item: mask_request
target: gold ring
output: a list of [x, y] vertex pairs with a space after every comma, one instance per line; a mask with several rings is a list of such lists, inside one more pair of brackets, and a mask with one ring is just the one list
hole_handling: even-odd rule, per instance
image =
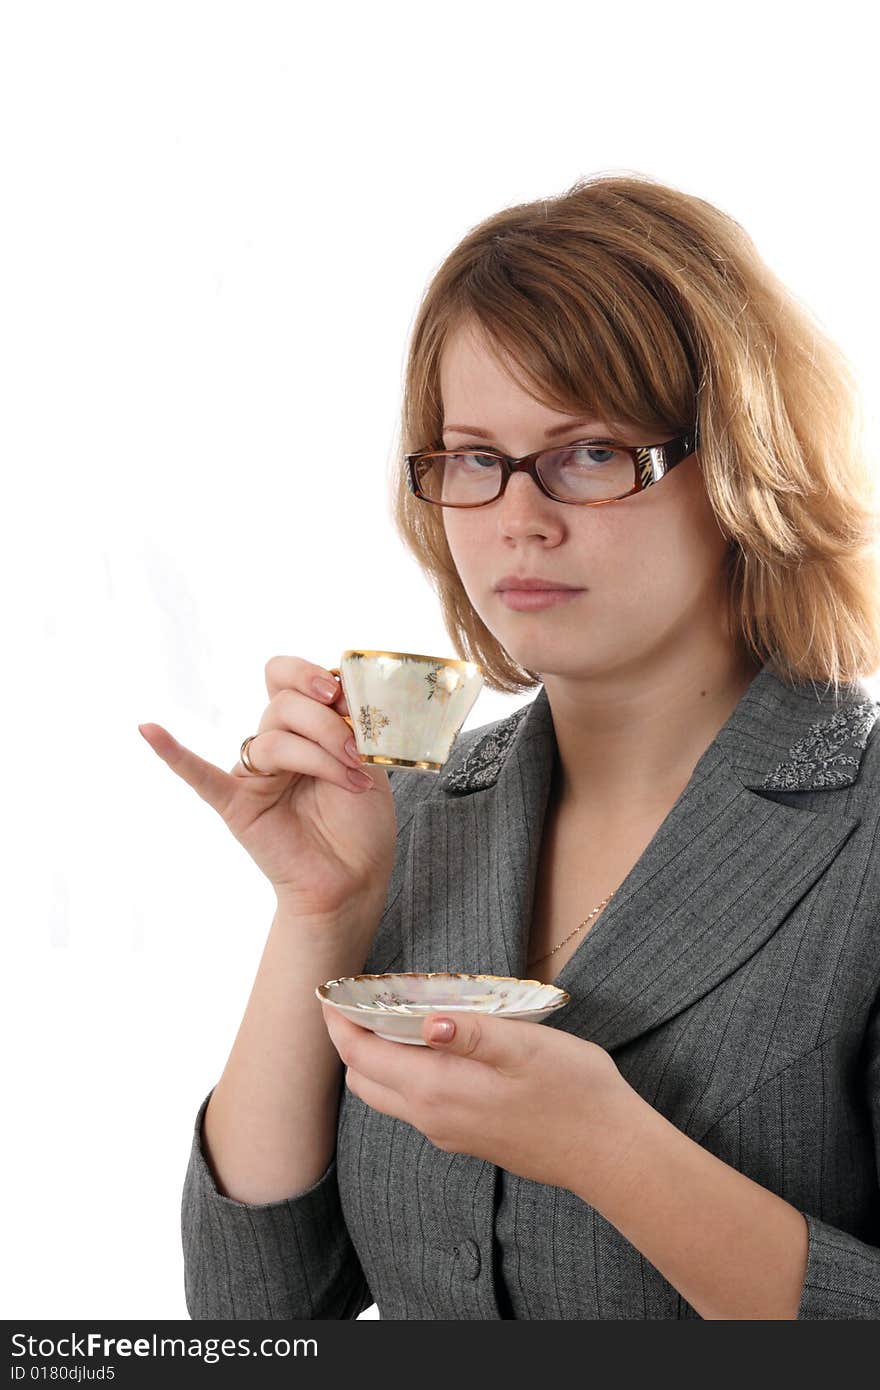
[[274, 774], [270, 772], [263, 772], [255, 767], [250, 760], [248, 753], [248, 747], [251, 742], [257, 735], [250, 735], [242, 742], [240, 750], [240, 760], [242, 764], [249, 773], [260, 776], [273, 776]]

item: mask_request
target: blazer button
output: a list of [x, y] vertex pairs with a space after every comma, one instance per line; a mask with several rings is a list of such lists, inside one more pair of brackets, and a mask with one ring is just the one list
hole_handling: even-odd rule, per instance
[[473, 1240], [467, 1239], [457, 1247], [457, 1252], [460, 1263], [462, 1275], [471, 1280], [478, 1279], [481, 1267], [481, 1257], [478, 1245]]

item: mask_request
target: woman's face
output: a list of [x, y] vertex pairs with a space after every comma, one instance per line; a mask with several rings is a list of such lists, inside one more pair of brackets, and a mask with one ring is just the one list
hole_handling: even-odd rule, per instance
[[[622, 500], [595, 507], [568, 505], [545, 497], [530, 476], [513, 474], [502, 496], [486, 506], [470, 509], [441, 510], [450, 551], [471, 604], [501, 645], [520, 666], [538, 673], [579, 676], [637, 666], [682, 644], [728, 641], [724, 619], [724, 559], [727, 545], [705, 493], [697, 455], [690, 455], [657, 484]], [[444, 446], [454, 448], [495, 446], [513, 457], [592, 436], [610, 437], [627, 444], [659, 444], [672, 436], [649, 437], [644, 430], [608, 419], [581, 420], [538, 404], [502, 371], [474, 333], [464, 327], [447, 341], [441, 364], [441, 389], [444, 412]], [[533, 611], [514, 611], [494, 586], [510, 572], [559, 581], [581, 590], [571, 600]], [[547, 431], [573, 421], [571, 430], [548, 440]], [[450, 429], [451, 425], [477, 427], [485, 439], [468, 429]]]

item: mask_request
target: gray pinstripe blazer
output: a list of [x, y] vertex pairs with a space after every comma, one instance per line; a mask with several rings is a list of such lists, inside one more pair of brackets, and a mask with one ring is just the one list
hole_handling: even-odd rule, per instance
[[[695, 767], [691, 779], [635, 866], [557, 979], [572, 999], [541, 1026], [563, 1028], [607, 1048], [631, 1085], [685, 1134], [804, 1212], [809, 1230], [809, 1254], [798, 1319], [880, 1319], [880, 758], [879, 707], [860, 683], [839, 702], [813, 685], [788, 686], [765, 664]], [[700, 1316], [617, 1229], [570, 1191], [521, 1179], [480, 1159], [439, 1150], [415, 1128], [374, 1110], [342, 1087], [336, 1153], [322, 1178], [301, 1194], [265, 1205], [242, 1204], [218, 1193], [200, 1145], [204, 1101], [197, 1114], [181, 1206], [186, 1300], [192, 1318], [355, 1318], [374, 1301], [387, 1319], [680, 1319]], [[399, 827], [397, 853], [385, 907], [365, 968], [367, 972], [447, 970], [523, 975], [541, 834], [556, 749], [550, 706], [543, 685], [535, 699], [508, 717], [460, 735], [449, 762], [436, 779], [401, 770], [391, 776]]]

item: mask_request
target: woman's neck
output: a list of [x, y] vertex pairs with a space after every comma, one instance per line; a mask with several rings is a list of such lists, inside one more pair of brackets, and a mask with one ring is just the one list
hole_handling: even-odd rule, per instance
[[554, 773], [554, 793], [561, 806], [572, 809], [602, 806], [610, 813], [635, 802], [642, 806], [676, 797], [687, 783], [696, 764], [734, 710], [763, 665], [750, 653], [729, 647], [707, 662], [705, 653], [691, 663], [684, 658], [664, 668], [643, 667], [637, 679], [622, 673], [576, 680], [550, 675], [544, 677], [558, 748], [558, 761]]

